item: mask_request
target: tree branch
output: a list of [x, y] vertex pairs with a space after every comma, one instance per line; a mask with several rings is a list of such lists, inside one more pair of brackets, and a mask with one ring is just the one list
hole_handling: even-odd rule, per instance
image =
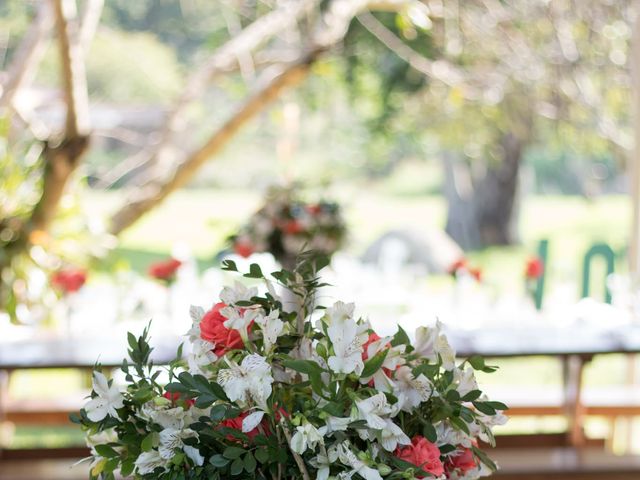
[[48, 2], [42, 2], [35, 18], [31, 24], [15, 54], [7, 71], [7, 79], [0, 91], [0, 107], [10, 107], [16, 95], [24, 85], [29, 84], [35, 75], [38, 66], [46, 50], [51, 28], [53, 24], [53, 20]]
[[49, 141], [45, 142], [44, 154], [46, 162], [42, 194], [31, 215], [31, 228], [37, 230], [46, 230], [54, 216], [69, 179], [77, 167], [88, 146], [89, 138], [89, 118], [88, 97], [82, 47], [78, 42], [75, 4], [74, 0], [51, 0], [55, 16], [61, 62], [63, 89], [67, 109], [64, 136], [59, 145]]
[[270, 103], [277, 98], [281, 91], [298, 84], [306, 77], [312, 63], [321, 51], [317, 50], [298, 61], [289, 65], [278, 75], [243, 104], [209, 139], [203, 146], [188, 156], [175, 167], [174, 171], [169, 173], [168, 177], [160, 180], [150, 179], [146, 188], [142, 189], [137, 197], [126, 203], [125, 207], [114, 215], [110, 229], [113, 234], [118, 234], [163, 200], [171, 193], [186, 184], [206, 161], [225, 147], [237, 132], [242, 127]]

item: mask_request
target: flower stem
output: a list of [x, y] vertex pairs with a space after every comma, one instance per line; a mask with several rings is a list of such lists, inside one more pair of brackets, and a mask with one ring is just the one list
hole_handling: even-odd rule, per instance
[[287, 428], [281, 420], [281, 425], [288, 444], [291, 451], [293, 455], [295, 461], [302, 475], [303, 480], [310, 480], [310, 477], [302, 457], [291, 448], [291, 436]]

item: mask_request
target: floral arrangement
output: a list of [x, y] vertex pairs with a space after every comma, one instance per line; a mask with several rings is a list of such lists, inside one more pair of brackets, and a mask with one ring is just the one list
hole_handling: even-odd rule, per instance
[[78, 291], [85, 285], [87, 278], [87, 274], [85, 270], [77, 268], [67, 268], [56, 271], [52, 274], [50, 280], [52, 286], [63, 294], [73, 293]]
[[[123, 390], [96, 368], [90, 400], [74, 419], [84, 427], [92, 454], [91, 478], [113, 479], [115, 474], [140, 479], [341, 479], [387, 480], [425, 478], [469, 480], [490, 474], [496, 467], [481, 447], [481, 442], [493, 444], [492, 426], [505, 423], [505, 404], [488, 400], [475, 383], [474, 370], [495, 371], [478, 356], [458, 362], [439, 325], [417, 328], [413, 342], [401, 327], [394, 336], [381, 338], [373, 330], [368, 321], [354, 316], [354, 305], [338, 301], [326, 309], [314, 305], [315, 291], [320, 285], [317, 272], [328, 263], [327, 257], [302, 257], [293, 273], [282, 269], [266, 277], [255, 263], [245, 275], [265, 286], [249, 288], [239, 283], [221, 290], [220, 301], [209, 310], [191, 307], [192, 327], [187, 335], [188, 351], [183, 360], [182, 345], [175, 360], [163, 370], [153, 366], [147, 328], [139, 339], [129, 333], [129, 357], [121, 366], [127, 382]], [[276, 290], [277, 284], [290, 289], [300, 299], [298, 311], [286, 312]], [[238, 271], [234, 262], [226, 261], [223, 266], [227, 271]]]
[[182, 261], [172, 258], [170, 258], [165, 260], [156, 262], [149, 266], [148, 271], [149, 276], [165, 284], [169, 285], [175, 281], [178, 270], [182, 265]]
[[466, 258], [461, 258], [452, 263], [449, 267], [448, 270], [449, 275], [456, 279], [456, 280], [463, 276], [471, 277], [478, 282], [482, 282], [482, 270], [477, 267], [471, 266]]
[[538, 283], [539, 285], [540, 280], [544, 273], [544, 263], [542, 259], [538, 257], [531, 257], [526, 262], [524, 271], [525, 287], [526, 294], [532, 299], [537, 309], [540, 310], [542, 303], [542, 294], [539, 290]]
[[264, 206], [254, 213], [247, 224], [242, 227], [239, 232], [230, 237], [234, 252], [246, 258], [254, 253], [271, 252], [280, 263], [288, 268], [292, 268], [296, 257], [304, 250], [313, 250], [329, 256], [339, 249], [343, 242], [346, 232], [346, 228], [338, 203], [323, 201], [308, 203], [302, 200], [294, 188], [271, 188], [267, 194]]

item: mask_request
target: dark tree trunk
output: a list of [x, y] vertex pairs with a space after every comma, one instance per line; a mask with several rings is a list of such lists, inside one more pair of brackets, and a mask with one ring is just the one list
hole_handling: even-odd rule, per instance
[[449, 206], [446, 232], [466, 250], [476, 249], [494, 245], [510, 245], [518, 241], [516, 220], [517, 212], [518, 179], [523, 149], [522, 141], [512, 134], [508, 133], [502, 137], [501, 144], [503, 154], [499, 164], [488, 165], [482, 178], [473, 178], [469, 168], [464, 162], [457, 160], [450, 154], [444, 156], [445, 178], [445, 192]]

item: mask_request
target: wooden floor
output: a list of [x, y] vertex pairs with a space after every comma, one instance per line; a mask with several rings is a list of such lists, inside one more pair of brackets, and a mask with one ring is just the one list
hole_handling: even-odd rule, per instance
[[[566, 448], [539, 448], [523, 450], [513, 449], [492, 451], [492, 456], [502, 468], [493, 478], [497, 480], [640, 480], [640, 456], [614, 456], [599, 449], [588, 449], [580, 451]], [[0, 463], [0, 480], [86, 480], [88, 476], [89, 463], [73, 466], [76, 460], [60, 459], [42, 460], [2, 459]]]

